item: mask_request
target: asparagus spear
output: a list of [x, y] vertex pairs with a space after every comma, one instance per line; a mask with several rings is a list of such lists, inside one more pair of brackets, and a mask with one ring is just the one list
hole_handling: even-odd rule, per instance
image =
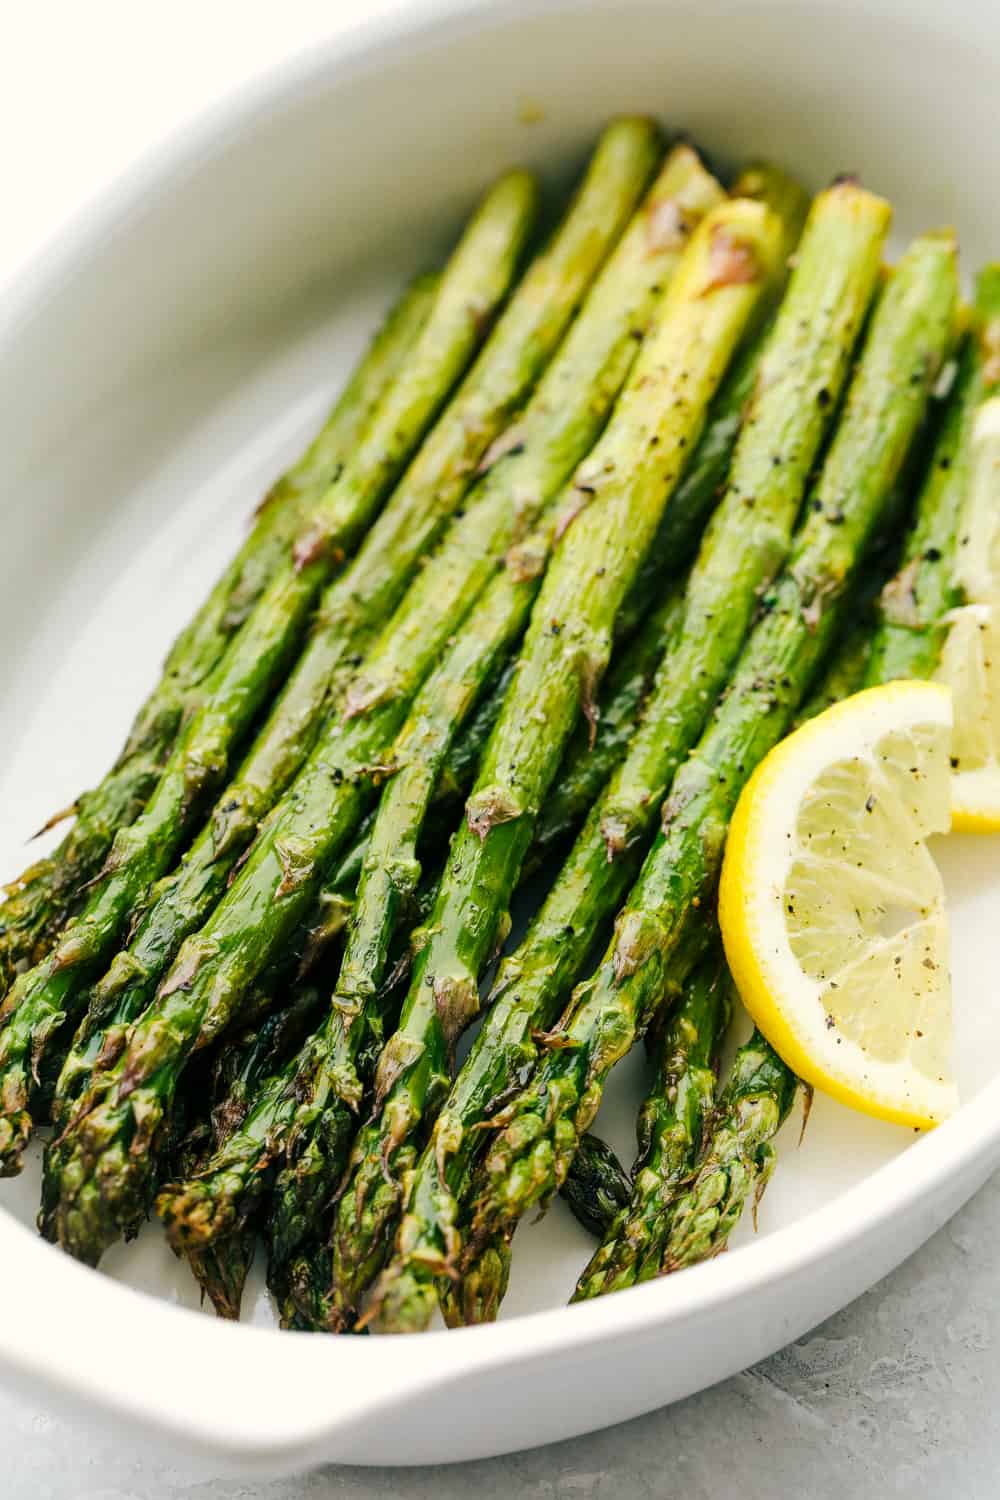
[[[675, 572], [695, 551], [705, 522], [723, 491], [735, 445], [753, 393], [761, 357], [770, 337], [769, 317], [754, 337], [748, 340], [726, 376], [712, 404], [702, 436], [693, 452], [655, 539], [615, 622], [616, 639], [629, 637], [661, 594], [664, 572]], [[743, 169], [733, 183], [730, 196], [763, 202], [774, 211], [783, 228], [782, 260], [787, 264], [801, 237], [810, 206], [809, 196], [797, 181], [772, 164], [757, 161]], [[779, 301], [784, 278], [777, 278], [772, 289], [773, 301]]]
[[[718, 1115], [692, 1185], [674, 1199], [669, 1211], [668, 1230], [657, 1260], [650, 1261], [647, 1275], [663, 1274], [722, 1252], [751, 1194], [757, 1205], [776, 1163], [772, 1139], [790, 1112], [799, 1083], [757, 1029], [738, 1051], [718, 1107]], [[592, 1295], [611, 1287], [587, 1286], [582, 1295]]]
[[580, 1146], [567, 1177], [560, 1190], [574, 1215], [584, 1228], [597, 1237], [602, 1236], [616, 1217], [627, 1205], [631, 1196], [631, 1179], [611, 1147], [599, 1137], [588, 1132], [581, 1137]]
[[624, 1287], [658, 1274], [666, 1206], [688, 1180], [699, 1156], [715, 1097], [717, 1051], [731, 1011], [732, 986], [719, 943], [688, 980], [681, 1003], [665, 1027], [657, 1052], [656, 1082], [645, 1100], [638, 1122], [639, 1149], [629, 1201], [604, 1232], [602, 1241], [579, 1279], [573, 1298], [574, 1302]]
[[[539, 530], [513, 553], [464, 622], [462, 634], [420, 692], [391, 757], [393, 775], [383, 797], [365, 862], [348, 948], [329, 1020], [304, 1053], [297, 1075], [260, 1105], [260, 1119], [267, 1113], [269, 1142], [286, 1140], [293, 1159], [280, 1181], [271, 1226], [271, 1257], [276, 1276], [311, 1231], [342, 1170], [361, 1090], [352, 1070], [355, 1052], [381, 1036], [381, 1017], [375, 1003], [399, 906], [420, 877], [416, 843], [445, 754], [479, 691], [520, 634], [534, 598], [551, 539], [554, 510]], [[508, 463], [508, 491], [548, 496], [564, 474], [567, 454], [582, 456], [597, 432], [636, 355], [637, 341], [649, 324], [689, 228], [722, 194], [688, 147], [673, 151], [639, 214], [601, 276], [562, 351], [542, 383], [521, 424], [523, 450]], [[209, 1174], [160, 1198], [174, 1239], [214, 1237], [247, 1214], [265, 1186], [273, 1164], [251, 1150], [257, 1117], [248, 1131], [243, 1179], [237, 1172], [233, 1150], [227, 1151], [218, 1182]], [[685, 223], [657, 242], [665, 205], [683, 208]], [[558, 437], [558, 463], [545, 455], [554, 435]]]
[[534, 608], [516, 678], [490, 740], [451, 853], [397, 1032], [380, 1060], [378, 1111], [357, 1137], [334, 1231], [334, 1298], [340, 1323], [351, 1322], [360, 1296], [385, 1258], [387, 1231], [397, 1212], [400, 1176], [415, 1161], [414, 1138], [423, 1119], [434, 1112], [448, 1085], [450, 1055], [458, 1036], [478, 1010], [478, 975], [503, 930], [504, 916], [538, 813], [578, 713], [593, 715], [595, 690], [607, 661], [615, 616], [658, 526], [684, 458], [704, 425], [705, 411], [768, 279], [776, 273], [781, 228], [768, 209], [741, 199], [721, 205], [701, 224], [667, 293], [659, 326], [643, 350], [609, 427], [575, 478], [556, 527], [562, 534]]
[[620, 656], [613, 657], [602, 692], [599, 715], [593, 733], [588, 723], [578, 724], [568, 744], [555, 784], [542, 812], [525, 869], [534, 870], [552, 856], [552, 852], [574, 835], [609, 777], [623, 759], [651, 689], [658, 666], [683, 615], [683, 600], [687, 576], [674, 580], [658, 607], [654, 608]]
[[447, 1325], [454, 1328], [495, 1321], [507, 1290], [511, 1263], [511, 1233], [502, 1230], [477, 1249], [477, 1256], [466, 1268], [460, 1281], [446, 1283], [440, 1299], [441, 1310]]
[[479, 341], [482, 315], [496, 306], [511, 283], [534, 212], [536, 192], [532, 178], [514, 172], [494, 187], [478, 210], [443, 275], [433, 309], [411, 355], [406, 376], [391, 386], [337, 480], [305, 510], [292, 556], [278, 568], [205, 686], [204, 700], [179, 737], [152, 796], [137, 821], [117, 832], [110, 854], [80, 916], [73, 921], [45, 960], [18, 979], [3, 1005], [0, 1041], [0, 1173], [18, 1172], [22, 1148], [30, 1132], [30, 1081], [52, 1036], [79, 1007], [83, 986], [110, 956], [123, 927], [154, 881], [169, 865], [205, 796], [223, 777], [230, 752], [288, 666], [315, 597], [346, 548], [353, 547], [420, 440]]
[[[211, 1089], [215, 1102], [207, 1119], [199, 1121], [180, 1146], [179, 1157], [185, 1176], [196, 1174], [206, 1159], [218, 1151], [240, 1126], [253, 1101], [259, 1082], [298, 1046], [319, 1019], [323, 1004], [323, 990], [313, 981], [298, 986], [289, 1004], [270, 1013], [250, 1034], [224, 1044], [212, 1070]], [[238, 1320], [244, 1285], [253, 1261], [256, 1244], [256, 1229], [252, 1227], [190, 1255], [189, 1264], [204, 1293], [211, 1301], [218, 1315], [229, 1320]]]
[[985, 335], [994, 320], [1000, 319], [1000, 267], [990, 267], [979, 278], [972, 331], [964, 343], [952, 399], [948, 403], [929, 476], [920, 498], [917, 523], [910, 535], [899, 573], [885, 588], [880, 603], [880, 617], [866, 678], [869, 686], [899, 677], [928, 678], [936, 667], [947, 632], [946, 613], [961, 602], [961, 587], [956, 575], [957, 529], [968, 481], [972, 430], [979, 404], [1000, 387], [1000, 360], [991, 364], [986, 352]]
[[[93, 1257], [117, 1224], [126, 1225], [142, 1207], [154, 1127], [169, 1106], [177, 1074], [191, 1049], [230, 1021], [259, 968], [285, 938], [372, 800], [375, 782], [416, 690], [487, 580], [517, 523], [506, 486], [491, 485], [457, 525], [448, 545], [429, 562], [390, 621], [347, 696], [343, 712], [334, 716], [300, 775], [261, 832], [239, 874], [198, 935], [188, 939], [160, 987], [157, 1000], [133, 1030], [127, 1051], [93, 1088], [75, 1144], [77, 1164], [67, 1177], [61, 1235]], [[562, 461], [570, 430], [562, 425], [556, 434], [549, 430], [531, 462], [544, 477]], [[144, 1111], [142, 1138], [125, 1149], [136, 1123], [135, 1105]], [[106, 1107], [92, 1108], [106, 1094]], [[141, 1078], [145, 1087], [132, 1099]]]
[[407, 1329], [425, 1325], [433, 1307], [433, 1274], [452, 1265], [459, 1242], [457, 1188], [466, 1181], [477, 1128], [512, 1081], [533, 1059], [532, 1031], [551, 1026], [589, 956], [588, 945], [574, 940], [577, 934], [593, 935], [608, 921], [633, 881], [671, 775], [695, 740], [730, 670], [761, 589], [784, 552], [832, 405], [842, 385], [855, 341], [875, 286], [888, 206], [850, 184], [841, 184], [816, 200], [792, 282], [761, 363], [756, 396], [740, 436], [725, 497], [709, 525], [685, 595], [682, 618], [663, 657], [641, 725], [625, 760], [592, 810], [555, 884], [517, 954], [501, 968], [496, 988], [504, 1006], [490, 1017], [434, 1130], [430, 1145], [411, 1182], [397, 1261], [381, 1288], [387, 1298], [379, 1326]]
[[[990, 352], [983, 334], [1000, 308], [1000, 280], [991, 269], [980, 278], [973, 324], [918, 498], [915, 523], [910, 532], [901, 573], [883, 597], [882, 613], [862, 682], [874, 686], [902, 675], [927, 678], [935, 672], [946, 633], [943, 620], [955, 601], [951, 584], [960, 542], [960, 523], [968, 473], [967, 450], [977, 408], [1000, 377], [1000, 367], [990, 376]], [[723, 1251], [749, 1197], [758, 1203], [775, 1163], [771, 1141], [791, 1107], [798, 1081], [757, 1030], [738, 1055], [719, 1108], [719, 1116], [694, 1183], [672, 1206], [662, 1269], [672, 1271]], [[852, 639], [857, 650], [858, 632], [853, 632], [834, 660], [819, 691], [811, 696], [801, 717], [821, 711], [840, 691], [851, 692], [862, 683], [841, 671], [851, 667]], [[906, 621], [899, 620], [899, 599], [907, 589], [912, 593], [913, 611]]]
[[746, 778], [787, 727], [799, 697], [828, 645], [836, 618], [835, 604], [848, 588], [901, 470], [951, 340], [957, 299], [954, 238], [943, 234], [919, 239], [904, 258], [880, 301], [842, 419], [788, 564], [764, 600], [764, 613], [743, 651], [732, 683], [693, 755], [675, 776], [660, 832], [616, 924], [615, 934], [595, 975], [576, 990], [560, 1029], [560, 1048], [549, 1053], [532, 1081], [499, 1118], [500, 1129], [486, 1159], [473, 1223], [480, 1236], [509, 1228], [531, 1204], [546, 1200], [564, 1178], [578, 1140], [599, 1106], [606, 1075], [655, 1015], [688, 912], [712, 898], [729, 816]]
[[[93, 991], [86, 1023], [62, 1074], [55, 1107], [56, 1121], [65, 1119], [96, 1058], [112, 1058], [130, 1022], [146, 1007], [184, 937], [196, 930], [224, 891], [229, 875], [254, 835], [261, 819], [289, 784], [311, 750], [341, 685], [345, 667], [353, 666], [374, 625], [390, 616], [427, 547], [473, 483], [476, 466], [543, 366], [643, 190], [654, 160], [655, 134], [645, 121], [620, 121], [606, 132], [571, 210], [546, 251], [534, 261], [478, 360], [367, 538], [352, 566], [329, 586], [320, 604], [319, 625], [250, 753], [177, 871], [162, 883], [135, 936]], [[510, 492], [502, 467], [482, 498], [510, 508]], [[560, 392], [550, 383], [546, 400], [554, 404]], [[483, 524], [484, 551], [490, 535]]]
[[197, 705], [198, 691], [288, 551], [303, 508], [331, 483], [386, 390], [400, 372], [426, 322], [437, 290], [438, 278], [429, 274], [415, 281], [395, 307], [358, 366], [311, 447], [272, 488], [257, 515], [250, 534], [197, 613], [172, 646], [156, 688], [139, 711], [118, 761], [97, 788], [82, 795], [71, 810], [76, 823], [55, 852], [32, 865], [9, 887], [9, 897], [0, 907], [0, 993], [5, 993], [19, 970], [41, 959], [104, 859], [116, 829], [133, 821], [148, 798], [183, 717]]
[[872, 650], [874, 621], [871, 613], [865, 612], [848, 630], [823, 675], [796, 716], [795, 724], [805, 721], [857, 691], [864, 685]]

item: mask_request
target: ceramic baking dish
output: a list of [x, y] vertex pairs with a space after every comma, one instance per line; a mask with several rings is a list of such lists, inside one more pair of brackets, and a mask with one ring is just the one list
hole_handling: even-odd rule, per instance
[[[23, 866], [25, 834], [102, 771], [122, 736], [150, 669], [234, 545], [247, 511], [317, 421], [378, 315], [405, 277], [440, 253], [490, 175], [519, 160], [562, 182], [613, 112], [650, 110], [724, 159], [769, 153], [816, 186], [848, 169], [896, 202], [898, 235], [950, 220], [959, 226], [967, 268], [1000, 250], [999, 11], [985, 0], [598, 0], [503, 0], [424, 6], [298, 61], [236, 97], [143, 164], [9, 291], [0, 310], [0, 441], [5, 477], [0, 534], [0, 876]], [[519, 1234], [511, 1294], [497, 1326], [397, 1340], [278, 1334], [258, 1284], [248, 1294], [250, 1326], [225, 1326], [198, 1312], [195, 1292], [154, 1226], [95, 1275], [37, 1240], [31, 1228], [38, 1185], [37, 1154], [22, 1178], [0, 1186], [0, 1370], [9, 1381], [89, 1412], [205, 1466], [265, 1474], [332, 1459], [377, 1464], [467, 1459], [570, 1436], [675, 1400], [779, 1348], [873, 1284], [948, 1218], [1000, 1161], [1000, 1012], [996, 1000], [1000, 850], [994, 842], [952, 839], [940, 851], [952, 902], [961, 1110], [927, 1138], [871, 1123], [819, 1099], [801, 1148], [793, 1115], [755, 1237], [748, 1225], [725, 1258], [655, 1284], [572, 1309], [564, 1306], [588, 1243], [561, 1207]], [[640, 1076], [637, 1063], [616, 1075], [600, 1124], [627, 1155]]]

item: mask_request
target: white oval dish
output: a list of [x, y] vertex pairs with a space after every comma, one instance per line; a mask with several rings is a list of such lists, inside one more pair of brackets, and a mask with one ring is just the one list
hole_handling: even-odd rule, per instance
[[[503, 0], [429, 6], [281, 70], [154, 155], [11, 291], [0, 309], [0, 432], [6, 479], [0, 562], [3, 727], [0, 789], [0, 873], [11, 876], [25, 863], [24, 835], [101, 773], [115, 751], [156, 658], [208, 586], [257, 496], [310, 431], [381, 308], [404, 277], [443, 247], [477, 192], [495, 171], [520, 159], [562, 178], [612, 112], [648, 109], [723, 155], [771, 154], [817, 186], [838, 170], [854, 170], [897, 203], [900, 234], [950, 219], [960, 227], [967, 267], [1000, 252], [995, 78], [1000, 12], [974, 0], [941, 9], [936, 0], [616, 0]], [[732, 1255], [664, 1281], [578, 1308], [563, 1306], [589, 1245], [561, 1208], [517, 1237], [513, 1287], [498, 1326], [406, 1340], [318, 1338], [222, 1324], [195, 1312], [194, 1291], [154, 1226], [96, 1275], [43, 1244], [31, 1233], [38, 1162], [0, 1191], [0, 1362], [6, 1377], [157, 1439], [204, 1465], [267, 1475], [329, 1459], [378, 1464], [466, 1459], [531, 1446], [618, 1421], [694, 1391], [781, 1347], [869, 1287], [945, 1221], [1000, 1161], [1000, 1012], [982, 982], [996, 966], [1000, 852], [993, 840], [953, 840], [940, 850], [953, 903], [960, 1112], [921, 1140], [818, 1101], [801, 1149], [795, 1117], [781, 1136], [781, 1164], [762, 1206], [758, 1237], [745, 1225]], [[627, 1153], [642, 1064], [631, 1059], [615, 1080], [599, 1126]], [[247, 1296], [252, 1324], [271, 1321], [258, 1286]]]

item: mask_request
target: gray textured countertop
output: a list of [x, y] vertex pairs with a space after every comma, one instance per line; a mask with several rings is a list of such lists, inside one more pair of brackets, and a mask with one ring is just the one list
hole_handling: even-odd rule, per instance
[[770, 1499], [805, 1496], [812, 1500], [873, 1500], [900, 1494], [911, 1500], [984, 1500], [996, 1496], [1000, 1454], [1000, 1306], [995, 1245], [1000, 1235], [1000, 1174], [959, 1215], [903, 1267], [839, 1315], [765, 1364], [671, 1408], [583, 1439], [501, 1459], [427, 1470], [333, 1469], [272, 1484], [202, 1480], [123, 1451], [109, 1438], [57, 1420], [10, 1394], [0, 1394], [0, 1450], [3, 1454], [2, 1500], [329, 1500], [493, 1500], [673, 1500]]

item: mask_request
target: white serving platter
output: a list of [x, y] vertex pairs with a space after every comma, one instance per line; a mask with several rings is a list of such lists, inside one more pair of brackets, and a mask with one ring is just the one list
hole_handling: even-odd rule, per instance
[[[248, 509], [313, 429], [381, 311], [409, 273], [438, 256], [485, 181], [516, 160], [563, 181], [612, 112], [650, 110], [725, 158], [770, 153], [815, 185], [848, 168], [896, 202], [898, 236], [947, 220], [959, 225], [967, 268], [1000, 251], [998, 92], [1000, 14], [985, 0], [798, 0], [578, 0], [432, 4], [284, 69], [227, 104], [146, 162], [13, 288], [0, 308], [0, 450], [4, 455], [0, 573], [0, 877], [14, 876], [26, 861], [25, 836], [107, 767], [160, 656], [235, 545]], [[795, 1114], [780, 1136], [780, 1161], [754, 1233], [745, 1225], [722, 1260], [595, 1304], [564, 1307], [589, 1241], [561, 1206], [518, 1233], [511, 1290], [497, 1326], [396, 1341], [278, 1334], [259, 1282], [248, 1290], [245, 1327], [224, 1326], [197, 1309], [196, 1291], [154, 1226], [91, 1273], [39, 1241], [31, 1230], [38, 1188], [37, 1151], [23, 1176], [0, 1187], [0, 1373], [208, 1467], [268, 1475], [330, 1459], [362, 1463], [441, 1462], [505, 1452], [607, 1425], [693, 1392], [784, 1345], [867, 1288], [940, 1226], [1000, 1162], [1000, 1017], [994, 977], [1000, 957], [1000, 843], [954, 837], [938, 847], [952, 905], [960, 1112], [922, 1139], [817, 1100], [802, 1144]], [[644, 1068], [638, 1055], [616, 1072], [598, 1126], [627, 1157]]]

